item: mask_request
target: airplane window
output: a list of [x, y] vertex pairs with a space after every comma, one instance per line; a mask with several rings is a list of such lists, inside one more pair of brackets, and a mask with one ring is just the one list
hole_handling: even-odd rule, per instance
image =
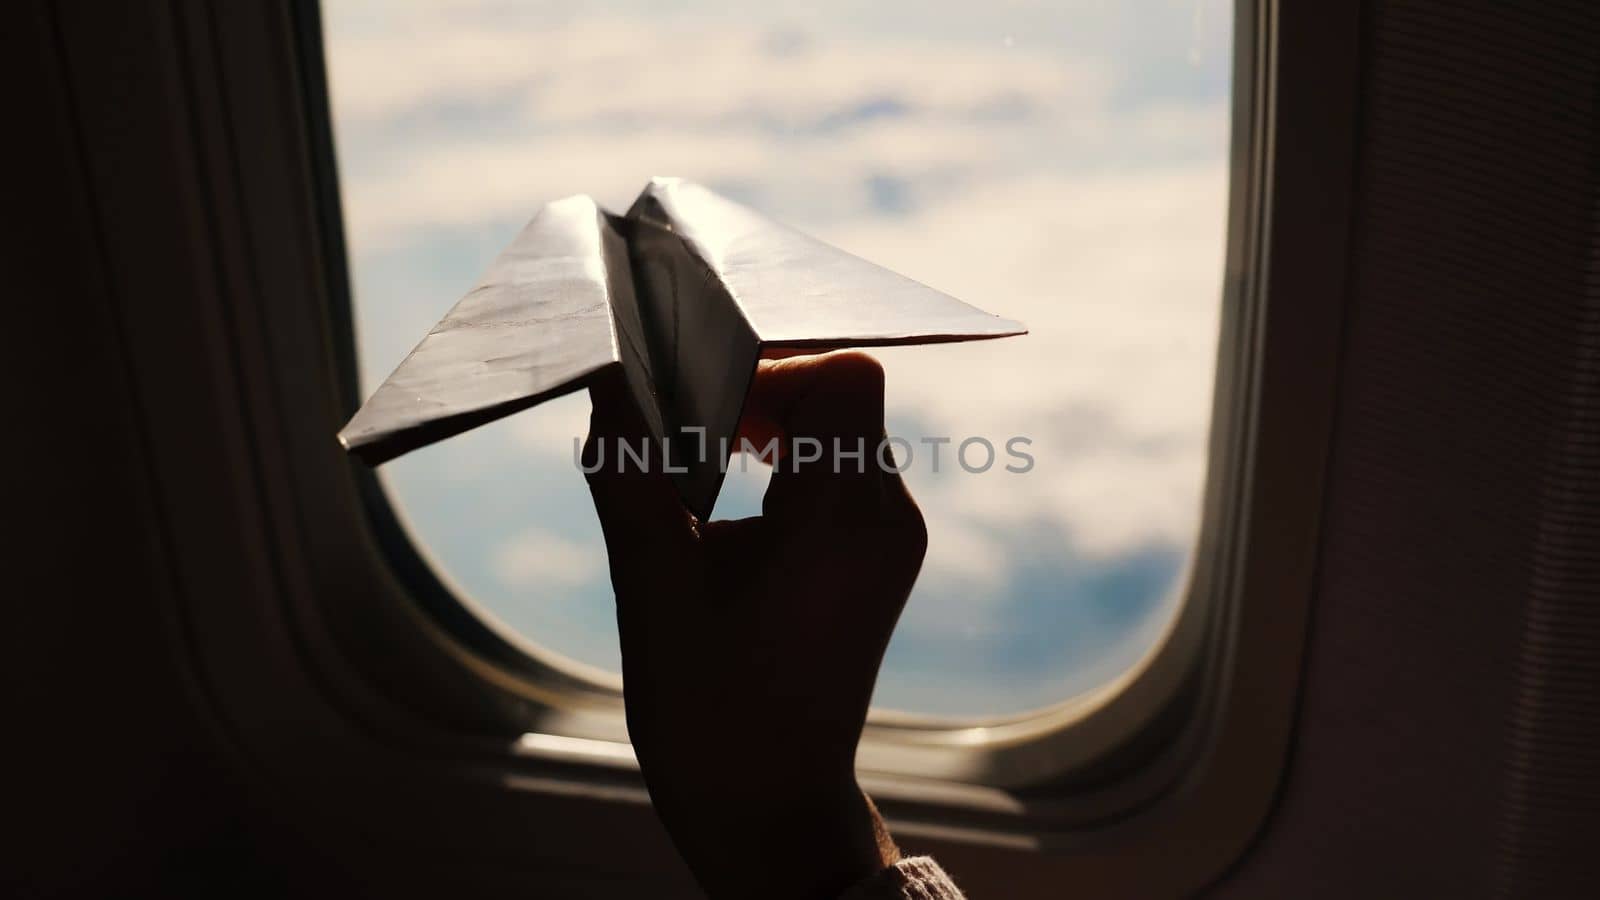
[[[989, 717], [1038, 709], [1109, 681], [1154, 647], [1179, 604], [1198, 526], [1221, 288], [1227, 188], [1232, 8], [1221, 0], [758, 4], [687, 3], [325, 0], [324, 21], [363, 386], [373, 390], [545, 201], [580, 192], [622, 211], [651, 175], [683, 175], [859, 255], [1030, 327], [1030, 335], [998, 342], [874, 351], [889, 371], [889, 430], [910, 448], [907, 476], [930, 524], [928, 560], [886, 660], [875, 701], [878, 707], [936, 716]], [[402, 457], [382, 467], [389, 496], [441, 573], [488, 618], [576, 666], [615, 671], [619, 662], [604, 548], [572, 445], [585, 434], [589, 402], [581, 392]], [[758, 513], [764, 474], [735, 466], [717, 507], [720, 517]]]

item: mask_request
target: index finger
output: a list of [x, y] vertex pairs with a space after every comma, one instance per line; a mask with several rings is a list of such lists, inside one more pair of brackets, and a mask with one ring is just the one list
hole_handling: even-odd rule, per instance
[[681, 552], [682, 545], [693, 540], [695, 524], [659, 463], [664, 449], [641, 414], [619, 366], [596, 374], [589, 387], [592, 405], [589, 436], [583, 449], [582, 463], [615, 572], [648, 553]]

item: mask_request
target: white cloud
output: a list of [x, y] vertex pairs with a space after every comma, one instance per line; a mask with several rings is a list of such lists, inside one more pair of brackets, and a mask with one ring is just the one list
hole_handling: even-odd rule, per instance
[[[934, 602], [908, 609], [908, 624], [923, 635], [972, 636], [1005, 610], [992, 600], [1006, 587], [1024, 541], [1044, 529], [1069, 537], [1080, 560], [1111, 560], [1153, 545], [1188, 546], [1195, 535], [1209, 419], [1225, 222], [1227, 108], [1218, 100], [1125, 103], [1108, 53], [1065, 52], [1022, 31], [1009, 49], [999, 41], [937, 44], [893, 32], [868, 43], [829, 31], [783, 31], [705, 19], [691, 22], [565, 14], [509, 27], [489, 6], [448, 12], [413, 4], [371, 7], [332, 30], [330, 57], [349, 238], [357, 260], [436, 253], [441, 236], [477, 235], [525, 220], [544, 201], [581, 191], [621, 208], [653, 174], [677, 174], [733, 188], [765, 210], [869, 259], [1030, 326], [1029, 336], [996, 342], [879, 351], [889, 370], [889, 412], [928, 435], [1032, 438], [1033, 472], [932, 475], [919, 462], [908, 475], [932, 532], [923, 583], [942, 586]], [[491, 573], [506, 588], [588, 585], [605, 577], [603, 549], [535, 527], [507, 539], [492, 555]], [[508, 451], [484, 464], [525, 466], [524, 477], [571, 478], [571, 440], [586, 431], [588, 400], [578, 394], [507, 422]], [[380, 334], [387, 313], [376, 298], [362, 298], [363, 334]], [[1100, 11], [1109, 32], [1145, 26], [1135, 15]]]
[[929, 549], [922, 572], [921, 578], [948, 581], [966, 585], [991, 586], [1004, 580], [1008, 558], [1003, 538], [991, 531], [977, 526], [971, 520], [955, 516], [934, 515], [927, 517]]
[[1000, 47], [951, 47], [910, 40], [866, 46], [837, 39], [819, 41], [797, 34], [730, 22], [714, 25], [598, 17], [552, 22], [538, 29], [508, 29], [492, 23], [454, 17], [434, 22], [394, 21], [388, 26], [343, 38], [330, 62], [340, 123], [357, 128], [455, 104], [512, 100], [529, 120], [548, 127], [579, 128], [626, 118], [718, 126], [732, 116], [758, 116], [775, 125], [800, 125], [868, 102], [889, 98], [911, 100], [924, 113], [993, 113], [1027, 102], [1056, 108], [1100, 101], [1108, 88], [1106, 73], [1091, 62], [1043, 52], [1013, 52]]
[[[863, 183], [874, 175], [927, 184], [985, 174], [1023, 171], [1055, 156], [1114, 158], [1130, 141], [1114, 139], [1123, 130], [1149, 131], [1147, 116], [1109, 114], [1110, 80], [1103, 65], [1048, 52], [940, 45], [904, 39], [884, 41], [806, 40], [796, 50], [774, 53], [772, 30], [728, 24], [661, 24], [632, 19], [578, 19], [533, 30], [505, 29], [467, 17], [360, 31], [342, 38], [329, 58], [351, 234], [367, 249], [402, 241], [417, 229], [526, 218], [543, 202], [580, 191], [623, 206], [651, 175], [668, 174], [750, 186], [793, 216], [855, 215], [869, 206]], [[1147, 147], [1180, 147], [1196, 142], [1189, 129], [1175, 129]]]
[[495, 548], [490, 559], [490, 568], [495, 578], [505, 587], [514, 589], [551, 588], [572, 588], [587, 584], [603, 576], [607, 566], [602, 549], [586, 542], [579, 542], [540, 528], [528, 528], [502, 541]]
[[507, 424], [520, 450], [527, 450], [534, 456], [528, 463], [543, 466], [560, 466], [571, 470], [573, 477], [578, 474], [573, 461], [575, 437], [580, 443], [587, 436], [591, 406], [586, 391], [579, 391], [545, 403], [527, 412], [518, 415]]
[[910, 478], [930, 517], [974, 517], [992, 525], [1018, 527], [1040, 520], [1060, 523], [1090, 553], [1109, 556], [1155, 540], [1187, 545], [1193, 538], [1209, 420], [1218, 305], [1222, 284], [1221, 219], [1226, 178], [1219, 162], [1116, 175], [998, 180], [977, 197], [954, 196], [897, 222], [866, 220], [828, 231], [828, 236], [853, 251], [1030, 325], [1030, 335], [998, 342], [878, 351], [889, 369], [890, 412], [912, 417], [928, 432], [958, 438], [977, 434], [998, 444], [1017, 434], [1033, 439], [1034, 471], [1017, 476], [1000, 471], [935, 479], [914, 465]]

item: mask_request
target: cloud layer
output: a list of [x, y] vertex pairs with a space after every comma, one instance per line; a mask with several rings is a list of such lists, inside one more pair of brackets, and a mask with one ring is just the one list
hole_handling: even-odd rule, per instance
[[[880, 704], [947, 714], [989, 714], [1037, 707], [1103, 681], [1140, 654], [1167, 617], [1196, 528], [1220, 290], [1226, 173], [1225, 23], [1201, 23], [1191, 4], [1091, 4], [1058, 21], [1028, 4], [998, 4], [994, 16], [1035, 30], [985, 31], [961, 12], [919, 10], [916, 27], [895, 28], [880, 4], [860, 19], [659, 14], [642, 7], [599, 13], [551, 7], [526, 15], [493, 5], [373, 7], [329, 4], [329, 53], [364, 374], [375, 385], [542, 202], [579, 191], [621, 207], [651, 174], [689, 175], [865, 257], [1032, 327], [1029, 337], [983, 344], [886, 351], [892, 431], [907, 437], [1029, 437], [1037, 466], [1025, 475], [912, 469], [910, 480], [931, 524], [930, 557], [880, 680]], [[570, 453], [586, 423], [587, 401], [573, 396], [393, 463], [389, 486], [440, 563], [499, 616], [543, 644], [592, 664], [617, 665], [602, 547]], [[758, 510], [761, 475], [733, 478], [718, 513]]]

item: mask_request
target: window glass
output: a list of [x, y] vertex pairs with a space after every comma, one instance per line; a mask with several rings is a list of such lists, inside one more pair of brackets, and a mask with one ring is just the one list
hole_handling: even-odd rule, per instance
[[[323, 11], [364, 390], [372, 390], [546, 200], [584, 192], [621, 211], [651, 175], [684, 175], [839, 246], [1032, 328], [1029, 336], [993, 342], [874, 351], [889, 371], [889, 430], [912, 444], [909, 480], [930, 524], [928, 560], [885, 662], [876, 704], [915, 713], [986, 717], [1040, 708], [1107, 681], [1149, 651], [1173, 617], [1196, 534], [1217, 328], [1225, 220], [1231, 10], [1220, 0], [1122, 0], [770, 4], [328, 0]], [[406, 456], [383, 467], [390, 496], [441, 573], [489, 617], [561, 658], [615, 671], [619, 660], [604, 549], [572, 446], [585, 432], [588, 398], [579, 393]], [[734, 470], [717, 510], [728, 517], [758, 512], [764, 474]], [[999, 459], [981, 475], [962, 470], [954, 453], [968, 437], [990, 441]]]

